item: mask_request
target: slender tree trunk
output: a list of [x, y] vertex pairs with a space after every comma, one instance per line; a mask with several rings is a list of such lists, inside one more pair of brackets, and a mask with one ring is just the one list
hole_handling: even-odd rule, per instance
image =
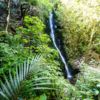
[[92, 23], [94, 23], [92, 29], [89, 42], [88, 47], [91, 48], [91, 47], [95, 33], [96, 29], [95, 26], [96, 28], [95, 22]]
[[10, 4], [11, 6], [10, 0], [8, 0], [8, 13], [6, 21], [7, 19], [6, 31], [6, 33], [8, 33], [8, 29], [10, 20]]
[[92, 29], [92, 32], [90, 37], [89, 46], [90, 47], [92, 43], [93, 38], [95, 33], [94, 29]]

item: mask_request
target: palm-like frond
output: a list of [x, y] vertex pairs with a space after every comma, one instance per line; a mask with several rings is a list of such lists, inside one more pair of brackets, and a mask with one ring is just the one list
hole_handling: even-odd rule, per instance
[[[33, 74], [39, 73], [43, 71], [39, 66], [39, 61], [40, 63], [41, 58], [40, 56], [36, 56], [36, 57], [31, 60], [31, 61], [29, 60], [25, 61], [23, 65], [18, 67], [16, 67], [16, 75], [13, 76], [11, 73], [12, 72], [9, 72], [9, 76], [8, 79], [5, 75], [5, 78], [4, 76], [5, 82], [4, 84], [1, 80], [0, 96], [0, 99], [3, 100], [3, 99], [6, 100], [12, 100], [13, 97], [14, 99], [16, 95], [19, 91], [20, 86], [22, 81], [25, 79], [26, 79], [27, 76], [31, 74], [29, 73], [35, 73]], [[44, 87], [47, 85], [51, 84], [49, 80], [48, 83], [47, 84], [42, 82], [41, 84], [42, 79], [43, 80], [48, 80], [50, 79], [47, 77], [42, 77], [44, 78], [40, 78], [34, 79], [32, 80], [33, 84], [33, 88], [32, 88], [33, 90], [44, 89], [42, 88], [47, 89], [51, 89], [48, 87]]]

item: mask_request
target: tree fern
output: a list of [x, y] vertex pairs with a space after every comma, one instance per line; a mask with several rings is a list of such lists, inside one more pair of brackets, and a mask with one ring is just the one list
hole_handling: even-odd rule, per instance
[[[17, 100], [17, 94], [19, 93], [21, 84], [23, 80], [25, 80], [31, 73], [37, 75], [39, 73], [43, 72], [43, 68], [42, 68], [39, 66], [41, 61], [41, 57], [40, 56], [36, 56], [36, 57], [31, 60], [31, 61], [29, 60], [25, 61], [24, 64], [18, 67], [16, 67], [16, 73], [13, 77], [13, 73], [12, 75], [10, 71], [9, 74], [9, 75], [8, 79], [6, 76], [4, 76], [5, 82], [4, 84], [1, 80], [0, 96], [0, 99], [3, 100]], [[39, 78], [33, 78], [31, 81], [31, 83], [34, 85], [28, 85], [33, 87], [29, 87], [29, 92], [31, 88], [33, 90], [49, 89], [54, 89], [50, 87], [47, 87], [53, 83], [50, 82], [50, 78], [48, 77], [41, 77]], [[45, 84], [43, 80], [47, 80], [49, 81], [45, 81]]]

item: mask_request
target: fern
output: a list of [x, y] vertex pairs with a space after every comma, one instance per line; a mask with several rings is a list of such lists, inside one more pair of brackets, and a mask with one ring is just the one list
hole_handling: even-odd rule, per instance
[[[43, 72], [43, 68], [41, 68], [39, 64], [40, 64], [41, 58], [40, 56], [36, 56], [36, 57], [31, 60], [31, 61], [29, 60], [25, 61], [23, 65], [18, 67], [16, 67], [16, 75], [13, 76], [9, 70], [9, 75], [8, 79], [6, 76], [4, 76], [5, 82], [4, 84], [1, 80], [0, 96], [0, 99], [3, 100], [17, 100], [17, 94], [19, 93], [22, 81], [24, 81], [31, 73], [35, 75], [37, 75], [39, 73]], [[35, 90], [50, 89], [55, 89], [47, 86], [52, 85], [52, 83], [50, 81], [51, 79], [47, 77], [41, 77], [39, 78], [32, 78], [34, 79], [30, 82], [33, 83], [32, 87], [29, 88], [29, 90], [30, 92], [30, 89]], [[48, 80], [44, 82], [43, 80]]]

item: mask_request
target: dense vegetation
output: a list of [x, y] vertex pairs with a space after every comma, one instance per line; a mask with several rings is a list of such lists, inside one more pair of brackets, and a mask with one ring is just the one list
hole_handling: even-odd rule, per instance
[[99, 13], [100, 11], [99, 2], [100, 4], [99, 0], [94, 0], [94, 2], [91, 2], [91, 0], [80, 0], [76, 2], [77, 1], [73, 1], [75, 0], [69, 2], [66, 0], [67, 4], [68, 2], [67, 6], [63, 5], [65, 6], [58, 5], [56, 12], [58, 20], [57, 21], [61, 28], [60, 33], [61, 35], [61, 32], [64, 40], [64, 47], [68, 55], [71, 59], [74, 59], [80, 56], [81, 58], [84, 55], [91, 56], [89, 57], [97, 60], [99, 60], [100, 48], [99, 49], [100, 41], [99, 42], [100, 34], [100, 27], [99, 29], [100, 22]]
[[[99, 69], [100, 62], [100, 27], [99, 29], [100, 23], [100, 13], [99, 15], [100, 9], [99, 0], [92, 0], [96, 2], [91, 3], [90, 0], [74, 0], [67, 2], [67, 6], [63, 5], [59, 0], [51, 0], [51, 3], [50, 0], [20, 0], [22, 1], [16, 0], [1, 0], [0, 3], [0, 67], [0, 81], [1, 79], [0, 88], [0, 100], [100, 100], [100, 67]], [[73, 79], [70, 83], [64, 76], [64, 66], [61, 60], [57, 51], [54, 47], [49, 35], [50, 31], [49, 26], [49, 13], [54, 9], [56, 26], [55, 30], [56, 38], [61, 36], [60, 40], [62, 41], [62, 48], [64, 48], [64, 52], [73, 68]], [[75, 69], [79, 69], [81, 73], [75, 74]]]

